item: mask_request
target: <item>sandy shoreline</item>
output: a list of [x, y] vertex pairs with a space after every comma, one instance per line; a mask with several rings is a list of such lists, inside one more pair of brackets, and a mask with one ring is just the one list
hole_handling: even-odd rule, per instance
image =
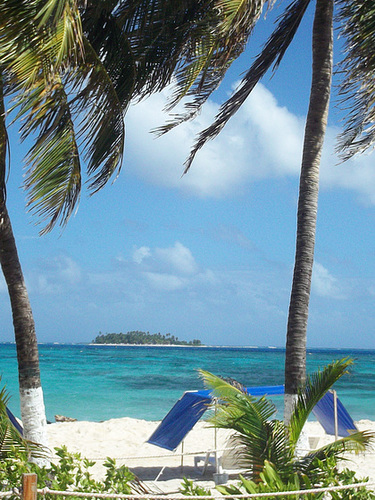
[[[96, 464], [92, 469], [92, 473], [98, 478], [102, 477], [104, 471], [103, 462], [108, 457], [115, 458], [118, 465], [125, 464], [154, 491], [159, 489], [164, 492], [177, 491], [184, 476], [192, 479], [205, 487], [214, 488], [213, 476], [214, 468], [210, 466], [203, 477], [194, 466], [194, 456], [204, 456], [205, 452], [215, 448], [214, 429], [207, 427], [206, 422], [199, 422], [187, 436], [184, 442], [184, 453], [189, 455], [183, 457], [183, 470], [181, 470], [181, 446], [173, 453], [146, 442], [156, 428], [159, 423], [129, 418], [121, 418], [100, 422], [87, 422], [83, 421], [58, 423], [48, 425], [49, 444], [51, 449], [64, 445], [72, 452], [80, 452], [83, 457], [94, 460]], [[345, 463], [345, 466], [357, 472], [358, 477], [370, 477], [371, 482], [375, 482], [375, 443], [372, 449], [361, 455], [348, 454], [347, 458], [351, 461]], [[318, 446], [333, 440], [333, 436], [327, 436], [318, 422], [308, 422], [307, 427], [308, 437], [319, 439]], [[229, 433], [219, 429], [217, 437], [217, 446], [219, 450], [224, 450]], [[362, 420], [356, 423], [359, 430], [372, 430], [375, 434], [375, 422], [368, 420]], [[157, 482], [154, 481], [165, 465], [165, 468]]]

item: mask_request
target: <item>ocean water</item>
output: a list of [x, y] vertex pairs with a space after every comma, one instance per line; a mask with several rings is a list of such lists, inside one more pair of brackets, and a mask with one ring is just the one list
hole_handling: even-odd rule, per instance
[[[54, 421], [54, 414], [60, 414], [82, 420], [98, 421], [127, 416], [147, 420], [161, 420], [184, 391], [204, 388], [199, 376], [198, 369], [204, 369], [217, 375], [233, 378], [248, 386], [259, 385], [277, 385], [283, 383], [285, 351], [281, 349], [265, 348], [155, 347], [42, 344], [39, 348], [42, 383], [48, 420]], [[309, 350], [307, 356], [307, 367], [309, 374], [335, 360], [350, 356], [356, 361], [350, 373], [343, 377], [335, 386], [340, 399], [355, 420], [367, 418], [375, 421], [375, 350], [325, 350]], [[11, 396], [10, 407], [15, 414], [19, 416], [18, 377], [15, 344], [0, 344], [0, 367], [1, 381]], [[282, 418], [282, 395], [272, 398], [279, 410], [279, 417]]]

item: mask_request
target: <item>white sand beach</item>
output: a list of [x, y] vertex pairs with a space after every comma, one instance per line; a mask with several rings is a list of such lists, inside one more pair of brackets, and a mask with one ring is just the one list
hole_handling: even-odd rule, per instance
[[[103, 463], [106, 457], [115, 458], [118, 465], [125, 464], [143, 481], [154, 491], [170, 492], [178, 490], [184, 476], [192, 479], [205, 487], [214, 488], [213, 474], [215, 470], [212, 466], [207, 469], [206, 474], [202, 476], [194, 466], [194, 456], [204, 456], [205, 452], [215, 448], [214, 429], [208, 427], [205, 422], [199, 422], [187, 436], [184, 442], [184, 451], [183, 465], [181, 469], [181, 444], [175, 453], [163, 449], [146, 442], [159, 423], [129, 418], [119, 418], [98, 423], [81, 421], [56, 423], [48, 425], [49, 444], [51, 449], [64, 445], [72, 452], [80, 452], [83, 457], [91, 459], [97, 462], [91, 472], [100, 479], [104, 472]], [[370, 477], [371, 482], [375, 483], [375, 442], [372, 448], [365, 453], [357, 455], [351, 453], [346, 456], [350, 461], [344, 463], [344, 466], [356, 471], [359, 478]], [[319, 438], [317, 446], [332, 441], [335, 437], [326, 435], [319, 422], [308, 422], [306, 427], [309, 438]], [[217, 449], [224, 450], [229, 435], [227, 431], [219, 430], [217, 437]], [[356, 423], [359, 430], [370, 430], [375, 433], [375, 422], [368, 420], [362, 420]], [[165, 468], [157, 482], [155, 481], [164, 466]]]

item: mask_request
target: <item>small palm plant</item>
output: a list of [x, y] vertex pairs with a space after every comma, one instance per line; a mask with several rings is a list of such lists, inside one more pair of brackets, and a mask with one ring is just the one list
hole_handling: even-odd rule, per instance
[[[208, 372], [200, 371], [207, 386], [213, 389], [213, 394], [219, 401], [214, 415], [209, 420], [214, 427], [235, 430], [231, 442], [234, 446], [239, 466], [245, 470], [250, 482], [242, 477], [243, 485], [249, 489], [251, 483], [256, 490], [257, 485], [272, 484], [280, 490], [280, 484], [290, 487], [294, 484], [294, 490], [323, 483], [327, 463], [331, 464], [341, 458], [345, 451], [363, 452], [375, 435], [367, 431], [354, 432], [350, 435], [304, 455], [296, 454], [297, 444], [303, 428], [313, 408], [338, 379], [347, 372], [352, 360], [346, 358], [332, 363], [320, 371], [307, 378], [305, 390], [300, 391], [292, 417], [288, 425], [282, 421], [274, 418], [276, 411], [275, 405], [264, 397], [256, 398], [237, 388]], [[222, 487], [223, 492], [238, 494], [232, 488]]]

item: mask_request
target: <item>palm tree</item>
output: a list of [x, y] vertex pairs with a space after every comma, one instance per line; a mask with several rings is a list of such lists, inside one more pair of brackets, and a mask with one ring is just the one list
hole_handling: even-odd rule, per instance
[[338, 379], [347, 372], [347, 368], [353, 363], [350, 359], [344, 359], [332, 363], [320, 371], [307, 378], [305, 387], [299, 391], [297, 400], [288, 424], [274, 418], [276, 411], [275, 405], [264, 397], [258, 399], [249, 395], [244, 391], [205, 371], [200, 371], [207, 386], [213, 390], [218, 402], [215, 406], [215, 413], [209, 421], [215, 427], [234, 431], [231, 442], [235, 449], [239, 465], [254, 482], [259, 482], [267, 464], [271, 464], [283, 482], [287, 484], [293, 476], [310, 479], [313, 484], [316, 479], [317, 466], [320, 467], [316, 459], [326, 462], [332, 458], [339, 459], [346, 450], [363, 451], [375, 436], [369, 431], [356, 432], [346, 437], [307, 453], [303, 456], [296, 456], [296, 449], [300, 434], [313, 408]]
[[[30, 191], [29, 204], [41, 217], [50, 219], [44, 231], [50, 230], [59, 219], [65, 225], [77, 201], [81, 185], [80, 163], [77, 143], [72, 120], [72, 111], [81, 112], [85, 100], [87, 117], [81, 121], [79, 133], [84, 133], [90, 119], [93, 132], [83, 145], [91, 159], [89, 166], [93, 189], [99, 189], [120, 165], [124, 136], [123, 130], [122, 107], [111, 87], [111, 82], [97, 59], [88, 51], [83, 65], [83, 49], [78, 10], [71, 9], [70, 2], [60, 2], [61, 12], [49, 12], [50, 4], [36, 1], [30, 2], [2, 2], [0, 10], [0, 51], [1, 73], [0, 105], [1, 109], [0, 126], [0, 176], [1, 184], [0, 213], [0, 260], [10, 296], [18, 358], [21, 413], [25, 435], [30, 440], [47, 446], [46, 421], [40, 375], [37, 341], [33, 317], [6, 205], [5, 189], [7, 140], [5, 114], [5, 97], [9, 96], [13, 98], [18, 111], [17, 118], [25, 118], [21, 128], [22, 138], [34, 133], [35, 142], [28, 156], [29, 168], [26, 184]], [[68, 102], [65, 90], [67, 81], [75, 95], [74, 105]], [[80, 85], [83, 79], [86, 86]], [[100, 106], [97, 110], [95, 100]]]
[[[217, 85], [231, 62], [244, 48], [246, 38], [231, 29], [230, 18], [238, 19], [226, 7], [224, 1], [222, 10], [213, 9], [210, 1], [196, 3], [192, 0], [167, 1], [93, 0], [2, 0], [0, 7], [0, 218], [0, 260], [10, 295], [18, 357], [21, 411], [26, 437], [46, 445], [46, 422], [39, 368], [37, 341], [32, 313], [6, 205], [7, 139], [5, 99], [12, 98], [16, 119], [22, 119], [21, 138], [32, 136], [34, 143], [27, 157], [28, 169], [25, 182], [30, 210], [42, 221], [47, 222], [41, 233], [49, 231], [58, 223], [65, 226], [77, 204], [81, 189], [81, 155], [88, 162], [87, 171], [90, 193], [96, 193], [120, 169], [124, 146], [124, 115], [131, 99], [145, 97], [169, 84], [174, 73], [184, 82], [174, 97], [175, 102], [193, 89], [198, 95], [196, 105], [200, 105], [209, 96], [209, 90]], [[243, 19], [243, 31], [248, 32], [261, 12], [256, 2], [254, 8], [236, 14]]]
[[[345, 51], [346, 55], [339, 65], [341, 80], [340, 91], [345, 109], [348, 115], [344, 131], [339, 138], [338, 148], [344, 160], [369, 149], [375, 142], [375, 126], [374, 87], [375, 63], [373, 43], [375, 28], [375, 12], [372, 0], [316, 0], [314, 23], [312, 33], [312, 78], [309, 108], [306, 120], [298, 202], [296, 251], [288, 318], [286, 345], [285, 370], [285, 419], [289, 419], [299, 386], [303, 386], [306, 374], [306, 349], [307, 327], [316, 228], [320, 159], [327, 122], [327, 117], [331, 86], [333, 45], [332, 24], [333, 4], [339, 7], [337, 12], [340, 31], [346, 40]], [[189, 170], [196, 154], [207, 141], [216, 137], [228, 121], [238, 110], [260, 80], [272, 66], [274, 70], [278, 67], [297, 30], [311, 0], [292, 0], [280, 17], [278, 25], [261, 52], [243, 79], [237, 91], [222, 106], [213, 123], [199, 135], [185, 166], [185, 173]], [[252, 9], [256, 3], [260, 11], [266, 2], [243, 2], [239, 0], [232, 0], [216, 4], [220, 8], [225, 4], [228, 23], [233, 27], [239, 19], [229, 15], [244, 9]], [[187, 104], [188, 114], [177, 117], [159, 130], [159, 134], [165, 132], [193, 114]], [[197, 99], [195, 113], [201, 103]], [[185, 81], [182, 77], [180, 85]]]
[[288, 318], [285, 364], [285, 420], [289, 420], [299, 387], [304, 384], [306, 373], [306, 351], [307, 325], [313, 264], [318, 202], [320, 160], [327, 123], [331, 83], [333, 59], [333, 0], [317, 0], [313, 31], [313, 47], [312, 80], [309, 107], [306, 122], [300, 180], [298, 205], [296, 249], [293, 279]]
[[[295, 263], [289, 309], [286, 345], [285, 370], [285, 420], [289, 419], [299, 388], [304, 385], [306, 373], [306, 347], [307, 325], [313, 263], [316, 226], [320, 160], [326, 128], [331, 85], [333, 50], [333, 0], [316, 0], [316, 4], [313, 29], [312, 54], [313, 63], [310, 102], [306, 122], [299, 191]], [[311, 0], [293, 0], [285, 10], [279, 21], [278, 25], [261, 52], [243, 79], [239, 88], [221, 108], [213, 123], [200, 134], [186, 162], [185, 174], [188, 171], [196, 154], [208, 140], [213, 139], [222, 129], [230, 118], [235, 114], [259, 81], [273, 64], [275, 69], [281, 61], [298, 28], [308, 6]], [[175, 122], [159, 129], [160, 134], [166, 132], [179, 121]], [[234, 0], [228, 3], [234, 7], [242, 3]]]

